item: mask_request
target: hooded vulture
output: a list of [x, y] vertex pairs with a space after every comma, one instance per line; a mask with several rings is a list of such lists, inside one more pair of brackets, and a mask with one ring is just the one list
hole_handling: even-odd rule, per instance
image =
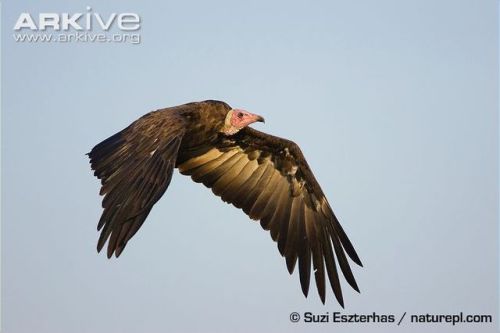
[[178, 168], [181, 174], [190, 176], [195, 182], [203, 184], [224, 201], [242, 209], [252, 220], [259, 220], [262, 228], [269, 231], [286, 263], [289, 273], [293, 272], [297, 262], [302, 292], [307, 297], [309, 288], [312, 263], [314, 276], [321, 301], [325, 303], [325, 271], [337, 300], [343, 307], [343, 298], [339, 279], [338, 266], [353, 289], [359, 291], [346, 256], [362, 267], [360, 259], [335, 215], [298, 146], [294, 142], [251, 129], [248, 125], [257, 121], [264, 122], [262, 117], [240, 109], [233, 109], [225, 102], [208, 100], [157, 110], [144, 115], [124, 129], [98, 144], [88, 153], [92, 170], [101, 183], [100, 195], [104, 196], [102, 202], [103, 212], [96, 228], [101, 231], [97, 246], [99, 252], [108, 241], [107, 255], [119, 257], [128, 242], [143, 224], [152, 208], [169, 186], [174, 168]]

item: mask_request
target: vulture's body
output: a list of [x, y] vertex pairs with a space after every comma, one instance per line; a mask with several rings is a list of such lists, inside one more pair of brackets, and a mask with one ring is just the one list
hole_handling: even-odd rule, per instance
[[323, 303], [325, 299], [325, 270], [338, 302], [343, 306], [343, 299], [337, 271], [337, 263], [348, 283], [359, 292], [345, 253], [360, 266], [361, 261], [339, 223], [299, 148], [295, 143], [254, 130], [246, 125], [255, 121], [263, 121], [262, 117], [229, 107], [226, 103], [215, 101], [204, 101], [163, 109], [146, 114], [121, 131], [95, 146], [89, 154], [91, 166], [102, 183], [100, 194], [104, 196], [102, 204], [104, 210], [97, 227], [101, 232], [97, 247], [99, 252], [108, 240], [107, 256], [119, 256], [132, 236], [138, 231], [154, 205], [166, 190], [170, 182], [174, 168], [178, 168], [181, 173], [208, 187], [223, 200], [241, 209], [254, 220], [259, 220], [263, 228], [270, 231], [272, 239], [277, 242], [280, 253], [285, 257], [288, 269], [291, 274], [297, 261], [303, 294], [307, 297], [312, 263], [318, 292]]

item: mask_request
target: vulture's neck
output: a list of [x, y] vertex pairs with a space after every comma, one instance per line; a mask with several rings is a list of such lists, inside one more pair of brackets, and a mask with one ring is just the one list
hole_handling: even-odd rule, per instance
[[240, 129], [235, 127], [234, 126], [225, 124], [221, 131], [221, 133], [222, 133], [229, 136], [229, 135], [233, 135], [237, 133]]
[[225, 118], [224, 125], [220, 131], [222, 133], [229, 136], [230, 135], [234, 135], [241, 129], [236, 127], [231, 124], [231, 119], [233, 111], [232, 110], [228, 112]]

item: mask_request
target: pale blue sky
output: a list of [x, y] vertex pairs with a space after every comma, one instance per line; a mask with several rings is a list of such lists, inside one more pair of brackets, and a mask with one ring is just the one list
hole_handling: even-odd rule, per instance
[[[170, 188], [118, 260], [96, 254], [97, 222], [101, 213], [98, 180], [93, 177], [85, 155], [91, 147], [150, 110], [197, 100], [219, 99], [264, 116], [267, 123], [256, 128], [296, 141], [301, 147], [365, 266], [353, 268], [362, 294], [352, 291], [343, 280], [346, 313], [451, 313], [496, 314], [498, 297], [498, 10], [496, 1], [435, 0], [325, 1], [184, 1], [146, 2], [109, 0], [105, 2], [16, 0], [2, 3], [2, 323], [4, 332], [267, 332], [396, 331], [421, 332], [424, 326], [404, 322], [400, 325], [294, 324], [288, 320], [290, 311], [341, 312], [330, 290], [324, 307], [313, 286], [308, 300], [303, 298], [297, 273], [290, 277], [271, 237], [239, 210], [222, 202], [208, 190], [176, 172]], [[136, 12], [142, 17], [141, 45], [99, 44], [34, 44], [13, 42], [12, 28], [20, 12], [82, 12], [89, 5], [99, 13]], [[425, 326], [425, 332], [493, 331], [497, 325], [451, 326], [435, 324]]]

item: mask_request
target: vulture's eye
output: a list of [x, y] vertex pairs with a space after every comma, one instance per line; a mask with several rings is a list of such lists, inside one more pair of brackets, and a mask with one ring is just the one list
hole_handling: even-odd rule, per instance
[[237, 114], [238, 118], [241, 118], [239, 119], [243, 118], [243, 113], [242, 112], [238, 112]]

